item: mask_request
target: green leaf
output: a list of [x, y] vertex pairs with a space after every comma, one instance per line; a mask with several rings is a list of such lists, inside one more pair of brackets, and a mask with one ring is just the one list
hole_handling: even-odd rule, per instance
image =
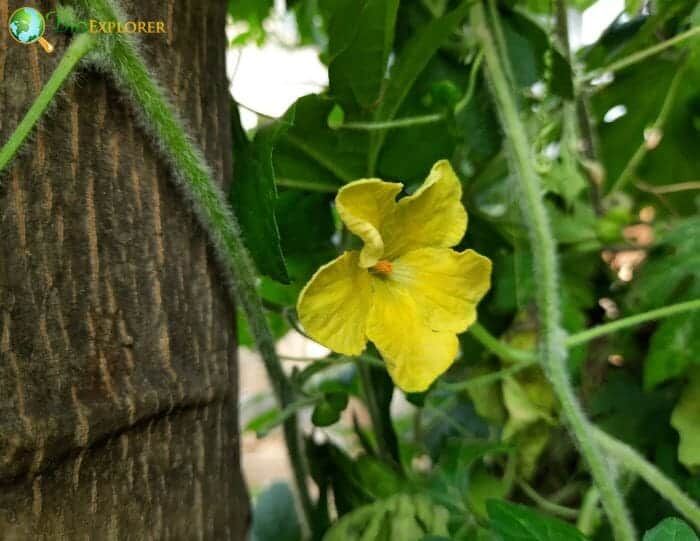
[[232, 104], [232, 125], [235, 154], [234, 159], [234, 180], [230, 194], [230, 199], [242, 230], [243, 237], [260, 273], [267, 275], [281, 282], [289, 282], [286, 266], [280, 244], [280, 238], [275, 211], [277, 196], [275, 184], [275, 175], [272, 163], [273, 144], [287, 126], [287, 120], [282, 120], [269, 129], [259, 132], [251, 144], [241, 125], [237, 104]]
[[329, 43], [328, 51], [330, 92], [332, 96], [349, 109], [356, 109], [356, 104], [365, 109], [373, 108], [379, 97], [394, 39], [398, 0], [324, 0], [325, 8], [332, 14], [328, 25]]
[[586, 537], [574, 527], [569, 524], [545, 515], [524, 506], [503, 501], [493, 500], [488, 502], [487, 507], [492, 529], [500, 535], [503, 541], [585, 541]]
[[332, 129], [337, 129], [343, 125], [345, 117], [345, 113], [342, 107], [338, 104], [335, 104], [331, 110], [328, 116], [328, 126]]
[[644, 366], [644, 382], [647, 389], [652, 388], [661, 383], [683, 375], [688, 367], [692, 365], [700, 365], [698, 354], [700, 350], [700, 312], [696, 311], [690, 313], [671, 317], [661, 322], [652, 337]]
[[[282, 249], [287, 263], [289, 275], [299, 289], [321, 265], [336, 257], [336, 250], [332, 242], [332, 237], [335, 232], [330, 199], [329, 195], [291, 190], [285, 190], [280, 193], [276, 210], [281, 234]], [[291, 305], [295, 305], [298, 289], [292, 294]]]
[[275, 407], [262, 413], [251, 420], [245, 427], [245, 431], [254, 431], [259, 438], [265, 437], [269, 432], [283, 423], [290, 417], [302, 409], [313, 404], [313, 399], [304, 399], [292, 403], [283, 410]]
[[[639, 199], [658, 205], [658, 198], [653, 194], [636, 191], [635, 184], [658, 186], [687, 181], [700, 177], [700, 161], [694, 151], [693, 142], [700, 134], [696, 120], [700, 115], [700, 66], [697, 52], [682, 60], [677, 51], [669, 51], [665, 56], [657, 56], [647, 62], [641, 62], [616, 73], [614, 82], [598, 91], [593, 97], [592, 102], [601, 141], [600, 149], [608, 188], [617, 180], [634, 155], [645, 141], [645, 130], [656, 122], [664, 108], [666, 117], [660, 132], [662, 137], [654, 149], [645, 153], [644, 158], [634, 172], [634, 177], [626, 186], [628, 191], [633, 190], [640, 195]], [[664, 205], [657, 206], [661, 212], [671, 208], [674, 214], [689, 215], [698, 213], [698, 202], [686, 192], [664, 194]], [[617, 106], [625, 106], [627, 113], [614, 121], [605, 122], [605, 114]], [[636, 91], [643, 86], [645, 92]]]
[[335, 424], [341, 417], [342, 410], [338, 410], [326, 401], [322, 401], [314, 408], [311, 419], [313, 424], [318, 427], [326, 427]]
[[690, 378], [684, 389], [672, 414], [671, 421], [672, 426], [678, 431], [680, 438], [678, 453], [679, 461], [692, 472], [700, 474], [700, 367], [691, 372]]
[[383, 541], [421, 541], [427, 534], [431, 535], [444, 536], [448, 535], [447, 524], [449, 516], [447, 510], [433, 504], [426, 498], [420, 495], [406, 495], [402, 494], [362, 507], [343, 517], [324, 536], [324, 541], [358, 541], [362, 540]]
[[509, 489], [509, 484], [507, 480], [492, 474], [483, 464], [480, 463], [473, 466], [470, 472], [467, 491], [467, 501], [471, 510], [480, 517], [487, 518], [487, 503], [493, 499], [501, 499], [507, 496]]
[[[425, 68], [440, 46], [445, 43], [449, 35], [466, 14], [469, 7], [468, 2], [462, 2], [459, 7], [439, 18], [434, 20], [418, 31], [397, 55], [397, 59], [390, 72], [390, 77], [385, 88], [381, 101], [374, 115], [375, 121], [384, 121], [393, 119], [398, 111], [419, 75]], [[371, 173], [376, 165], [378, 156], [386, 135], [384, 131], [373, 134], [370, 145], [368, 161]]]
[[565, 98], [573, 98], [573, 89], [571, 73], [571, 68], [557, 48], [553, 47], [548, 32], [544, 30], [536, 20], [519, 10], [509, 10], [502, 13], [503, 32], [517, 85], [522, 88], [529, 87], [539, 81], [545, 81], [547, 77], [546, 72], [548, 68], [545, 59], [545, 54], [552, 54], [552, 59], [550, 79], [552, 92]]
[[261, 44], [265, 38], [265, 32], [263, 23], [269, 14], [274, 4], [274, 0], [229, 0], [228, 5], [228, 11], [235, 22], [245, 22], [248, 26], [248, 30], [238, 35], [234, 40], [234, 45], [244, 45], [246, 42], [254, 40]]
[[280, 185], [318, 191], [335, 191], [343, 184], [365, 176], [366, 168], [366, 152], [370, 137], [366, 132], [351, 130], [333, 130], [328, 125], [328, 117], [337, 102], [325, 96], [312, 94], [300, 98], [294, 105], [294, 121], [280, 139], [273, 156], [275, 171]]
[[258, 495], [253, 512], [253, 519], [251, 535], [251, 541], [301, 541], [302, 537], [301, 528], [296, 510], [294, 496], [287, 483], [279, 482], [271, 485]]
[[[677, 221], [670, 230], [658, 232], [658, 241], [633, 283], [628, 296], [628, 303], [633, 311], [647, 310], [673, 303], [700, 297], [700, 282], [697, 278], [697, 270], [700, 266], [700, 218], [695, 217]], [[645, 386], [649, 388], [683, 374], [688, 366], [700, 364], [700, 360], [694, 352], [700, 351], [700, 313], [696, 311], [688, 314], [671, 317], [660, 323], [651, 339], [644, 367]]]
[[671, 517], [665, 519], [652, 529], [645, 533], [642, 541], [698, 541], [698, 537], [693, 531], [691, 527], [681, 520], [675, 517]]

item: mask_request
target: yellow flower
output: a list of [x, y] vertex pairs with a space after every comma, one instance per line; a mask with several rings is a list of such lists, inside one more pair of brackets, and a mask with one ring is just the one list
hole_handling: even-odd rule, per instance
[[448, 161], [437, 162], [423, 185], [414, 194], [395, 201], [404, 185], [375, 179], [362, 179], [343, 186], [336, 198], [336, 208], [346, 227], [364, 242], [361, 251], [349, 251], [319, 269], [301, 292], [297, 307], [300, 320], [307, 333], [318, 342], [341, 354], [358, 355], [364, 350], [367, 340], [372, 341], [380, 352], [396, 385], [407, 392], [423, 391], [452, 364], [458, 353], [457, 333], [465, 331], [476, 319], [476, 305], [490, 288], [491, 260], [471, 250], [459, 252], [450, 249], [462, 239], [467, 227], [467, 214], [461, 202], [461, 185]]

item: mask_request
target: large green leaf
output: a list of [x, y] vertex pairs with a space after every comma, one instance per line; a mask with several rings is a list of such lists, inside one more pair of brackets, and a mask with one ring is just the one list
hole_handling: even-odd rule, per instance
[[[394, 118], [419, 75], [426, 67], [441, 45], [445, 43], [450, 33], [465, 16], [469, 7], [468, 2], [462, 2], [459, 7], [439, 18], [435, 19], [416, 32], [415, 36], [408, 42], [398, 54], [395, 64], [391, 67], [390, 76], [383, 93], [382, 98], [373, 118], [378, 121], [386, 121]], [[369, 154], [370, 171], [374, 168], [382, 145], [386, 136], [386, 132], [379, 132], [372, 135]]]
[[325, 8], [332, 14], [328, 25], [329, 41], [328, 47], [330, 91], [332, 96], [350, 110], [354, 110], [357, 104], [363, 109], [369, 109], [375, 106], [379, 98], [382, 85], [387, 69], [389, 55], [393, 46], [396, 18], [399, 0], [324, 0]]
[[[518, 10], [509, 10], [502, 13], [503, 31], [516, 82], [519, 87], [528, 87], [539, 81], [546, 81], [546, 71], [550, 70], [550, 84], [552, 92], [566, 98], [571, 98], [573, 94], [571, 68], [558, 49], [553, 46], [548, 34], [535, 19]], [[552, 61], [551, 66], [547, 66], [545, 59], [546, 54], [551, 54]]]
[[492, 529], [501, 535], [502, 541], [585, 541], [586, 537], [576, 528], [565, 522], [549, 517], [530, 508], [505, 501], [491, 500], [487, 506]]
[[444, 508], [434, 505], [426, 498], [420, 495], [405, 495], [401, 494], [360, 508], [340, 519], [325, 535], [324, 541], [358, 541], [362, 540], [383, 541], [420, 541], [427, 535], [448, 536], [447, 524], [448, 520], [448, 512]]
[[[336, 256], [336, 251], [331, 240], [335, 230], [332, 213], [330, 197], [324, 194], [294, 190], [285, 190], [280, 193], [277, 206], [277, 213], [281, 235], [282, 248], [287, 264], [291, 280], [296, 284], [295, 290], [302, 286], [321, 264], [328, 262]], [[291, 299], [293, 305], [295, 300]]]
[[698, 537], [688, 525], [678, 518], [672, 517], [664, 520], [651, 530], [645, 533], [642, 541], [698, 541]]
[[253, 521], [251, 535], [251, 541], [301, 541], [302, 536], [300, 523], [296, 511], [293, 493], [287, 484], [280, 482], [270, 486], [257, 497], [253, 513]]
[[690, 378], [673, 412], [671, 419], [672, 426], [678, 431], [680, 438], [678, 457], [680, 462], [693, 472], [700, 472], [700, 369], [695, 369], [691, 374]]
[[[389, 131], [382, 147], [378, 167], [380, 178], [397, 179], [410, 183], [421, 182], [434, 163], [443, 158], [450, 158], [462, 180], [466, 183], [468, 178], [479, 173], [486, 163], [500, 150], [502, 140], [500, 128], [489, 98], [485, 81], [478, 75], [475, 91], [471, 101], [455, 115], [445, 115], [445, 120]], [[397, 118], [414, 117], [434, 113], [446, 113], [444, 104], [436, 104], [432, 94], [443, 85], [453, 85], [465, 92], [467, 87], [471, 68], [452, 60], [446, 54], [438, 53], [431, 60], [415, 82], [396, 115]]]
[[366, 132], [347, 130], [333, 130], [328, 126], [327, 119], [336, 102], [325, 96], [312, 94], [300, 98], [294, 105], [294, 122], [280, 138], [273, 157], [276, 175], [280, 180], [281, 185], [319, 191], [332, 191], [342, 184], [365, 176], [366, 166], [366, 154], [369, 138]]
[[[665, 119], [658, 134], [662, 136], [657, 145], [647, 151], [625, 187], [629, 190], [642, 183], [658, 186], [694, 180], [700, 176], [700, 161], [693, 142], [700, 136], [700, 77], [699, 51], [689, 55], [672, 50], [647, 62], [641, 62], [616, 73], [614, 82], [598, 90], [592, 99], [593, 109], [599, 128], [601, 155], [606, 171], [607, 186], [611, 187], [628, 165], [632, 157], [645, 142], [645, 131], [656, 122], [663, 112]], [[661, 211], [670, 208], [677, 214], [695, 214], [699, 204], [685, 192], [665, 194]], [[622, 105], [627, 112], [621, 117], [606, 123], [606, 113]], [[659, 199], [649, 194], [637, 192], [645, 199], [657, 204]]]
[[273, 146], [280, 135], [288, 126], [288, 117], [276, 123], [268, 129], [258, 132], [253, 142], [250, 142], [240, 123], [237, 105], [233, 103], [232, 126], [235, 152], [234, 157], [234, 180], [230, 194], [230, 199], [242, 230], [244, 240], [255, 262], [259, 272], [282, 282], [289, 282], [287, 271], [280, 244], [280, 238], [275, 211], [277, 196], [275, 184], [275, 174], [272, 162]]

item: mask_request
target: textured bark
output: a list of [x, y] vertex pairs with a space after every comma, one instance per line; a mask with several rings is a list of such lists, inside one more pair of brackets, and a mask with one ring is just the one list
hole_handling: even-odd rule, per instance
[[[244, 539], [248, 518], [247, 498], [239, 467], [235, 315], [204, 234], [173, 184], [155, 145], [137, 125], [132, 107], [102, 75], [83, 71], [67, 87], [12, 167], [0, 179], [0, 540], [51, 539]], [[225, 70], [224, 0], [133, 0], [124, 4], [132, 19], [165, 20], [169, 34], [140, 36], [144, 54], [222, 183], [230, 172], [229, 99]], [[0, 0], [0, 142], [5, 142], [49, 76], [66, 47], [68, 37], [48, 32], [45, 36], [57, 46], [54, 55], [46, 55], [37, 44], [26, 46], [12, 41], [7, 31], [7, 15], [26, 2]], [[38, 5], [46, 13], [54, 3], [45, 1]]]

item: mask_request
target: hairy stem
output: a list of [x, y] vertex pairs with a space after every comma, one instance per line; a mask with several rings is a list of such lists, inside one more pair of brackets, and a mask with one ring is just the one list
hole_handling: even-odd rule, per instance
[[[541, 327], [540, 359], [561, 405], [562, 414], [589, 467], [595, 483], [598, 487], [616, 539], [620, 541], [632, 541], [636, 539], [636, 534], [623, 498], [617, 487], [610, 469], [598, 445], [590, 436], [590, 424], [580, 407], [569, 378], [567, 367], [567, 354], [561, 322], [558, 293], [559, 289], [556, 247], [541, 193], [541, 181], [534, 167], [534, 159], [528, 140], [528, 134], [522, 121], [502, 63], [503, 53], [499, 54], [486, 21], [483, 5], [477, 1], [472, 7], [471, 20], [483, 47], [488, 75], [492, 84], [492, 91], [500, 113], [504, 132], [508, 140], [513, 167], [517, 173], [521, 189], [522, 211], [529, 228], [537, 278], [537, 288], [536, 295]], [[492, 16], [498, 20], [498, 11], [493, 11]]]
[[592, 427], [592, 435], [612, 458], [623, 468], [638, 475], [643, 479], [662, 496], [668, 500], [682, 515], [698, 529], [700, 529], [700, 506], [680, 489], [676, 485], [672, 480], [667, 477], [655, 466], [646, 460], [641, 454], [631, 447], [610, 436], [606, 432], [596, 427]]
[[[158, 142], [172, 167], [178, 186], [192, 203], [200, 222], [208, 232], [218, 258], [228, 275], [231, 294], [243, 308], [281, 409], [287, 408], [294, 400], [294, 393], [275, 351], [275, 341], [267, 323], [261, 300], [257, 292], [255, 268], [243, 242], [238, 223], [220, 187], [213, 181], [212, 174], [201, 153], [185, 133], [182, 123], [160, 87], [154, 82], [154, 78], [130, 39], [122, 35], [115, 35], [100, 42], [103, 48], [97, 59], [99, 67], [107, 71], [130, 96], [142, 114], [142, 124]], [[307, 484], [307, 467], [296, 416], [292, 415], [285, 420], [283, 427], [299, 497], [307, 524], [311, 525], [313, 507]], [[90, 15], [97, 19], [119, 20], [120, 10], [107, 0], [83, 0], [84, 6]]]
[[0, 150], [0, 173], [5, 169], [42, 116], [62, 85], [73, 72], [79, 62], [92, 48], [97, 43], [94, 35], [85, 33], [79, 35], [73, 39], [51, 76], [10, 138]]

